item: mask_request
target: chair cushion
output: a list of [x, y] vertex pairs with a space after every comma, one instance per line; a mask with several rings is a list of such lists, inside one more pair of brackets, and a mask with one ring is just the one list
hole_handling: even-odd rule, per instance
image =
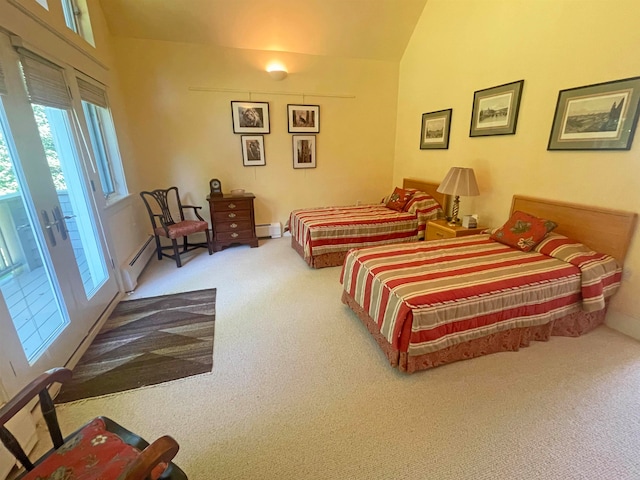
[[[104, 421], [100, 418], [96, 418], [85, 426], [22, 478], [22, 480], [89, 480], [98, 479], [105, 480], [118, 479], [131, 465], [140, 454], [139, 450], [125, 443], [116, 435], [106, 430]], [[164, 464], [155, 468], [151, 475], [151, 479], [158, 479], [168, 465]]]
[[[195, 233], [205, 231], [208, 229], [208, 223], [204, 221], [184, 220], [168, 227], [169, 233], [168, 238], [174, 239], [180, 237], [189, 235]], [[167, 235], [163, 227], [159, 227], [155, 229], [155, 234], [166, 237]]]

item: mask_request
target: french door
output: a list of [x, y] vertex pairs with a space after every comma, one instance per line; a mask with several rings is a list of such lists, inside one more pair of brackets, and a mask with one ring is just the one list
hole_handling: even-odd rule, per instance
[[[0, 64], [3, 72], [5, 93], [0, 96], [0, 295], [0, 362], [4, 363], [2, 382], [10, 395], [48, 368], [66, 364], [96, 321], [118, 293], [118, 289], [98, 213], [98, 204], [91, 185], [100, 185], [99, 178], [92, 167], [88, 148], [79, 125], [76, 108], [81, 108], [79, 99], [68, 104], [48, 100], [47, 91], [26, 94], [24, 76], [29, 76], [29, 65], [12, 49], [6, 36], [0, 33]], [[34, 75], [45, 75], [52, 66], [43, 63], [43, 73], [38, 71]], [[66, 70], [59, 70], [63, 82]], [[35, 89], [26, 80], [27, 88]]]

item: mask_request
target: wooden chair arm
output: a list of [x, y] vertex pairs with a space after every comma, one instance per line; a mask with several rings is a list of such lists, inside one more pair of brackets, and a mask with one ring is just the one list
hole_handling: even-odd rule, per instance
[[23, 408], [37, 395], [44, 389], [56, 382], [63, 383], [70, 380], [72, 376], [71, 370], [64, 368], [54, 368], [42, 374], [26, 386], [6, 404], [0, 410], [0, 426], [4, 425], [16, 414]]
[[188, 208], [192, 208], [194, 211], [194, 213], [196, 216], [200, 221], [205, 221], [197, 211], [203, 208], [200, 206], [186, 205], [182, 205], [182, 209]]
[[145, 480], [159, 463], [164, 462], [169, 464], [179, 450], [179, 445], [171, 436], [163, 436], [157, 439], [142, 451], [140, 455], [130, 467], [123, 479], [124, 480]]

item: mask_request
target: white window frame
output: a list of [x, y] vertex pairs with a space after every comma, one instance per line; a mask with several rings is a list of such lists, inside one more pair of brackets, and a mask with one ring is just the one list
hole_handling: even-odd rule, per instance
[[[91, 147], [100, 179], [107, 206], [108, 206], [127, 196], [128, 192], [114, 124], [110, 109], [85, 100], [81, 100], [83, 112], [89, 133]], [[104, 192], [103, 183], [110, 183], [113, 187], [113, 192]], [[99, 143], [98, 145], [92, 136], [100, 133]], [[109, 176], [108, 182], [102, 177], [106, 172]], [[89, 81], [84, 76], [82, 80]], [[102, 147], [101, 151], [95, 151]]]

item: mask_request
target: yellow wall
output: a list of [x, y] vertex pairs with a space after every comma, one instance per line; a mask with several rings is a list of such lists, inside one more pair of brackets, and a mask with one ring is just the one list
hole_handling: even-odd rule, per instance
[[[233, 188], [242, 188], [256, 195], [256, 219], [257, 223], [285, 222], [292, 209], [311, 206], [379, 201], [389, 188], [393, 165], [398, 68], [397, 63], [312, 56], [296, 54], [222, 48], [157, 41], [115, 38], [113, 44], [124, 93], [135, 157], [143, 189], [161, 188], [176, 184], [187, 202], [203, 206], [203, 217], [209, 215], [205, 200], [211, 178], [220, 178], [225, 192]], [[250, 100], [270, 103], [271, 133], [265, 136], [266, 166], [243, 167], [239, 134], [233, 134], [230, 101]], [[317, 138], [317, 169], [292, 169], [292, 138], [287, 130], [287, 103], [320, 104], [320, 132]], [[273, 81], [264, 70], [271, 60], [281, 60], [289, 70], [289, 77], [282, 81]], [[310, 93], [352, 96], [356, 98], [335, 98], [314, 96]], [[258, 92], [301, 93], [306, 95], [282, 95]], [[212, 89], [232, 89], [238, 92], [216, 91]], [[193, 91], [198, 88], [211, 89], [206, 91]]]
[[[499, 225], [506, 221], [513, 193], [640, 212], [640, 132], [630, 151], [546, 151], [547, 144], [559, 90], [640, 75], [640, 58], [637, 53], [640, 37], [637, 21], [640, 12], [636, 0], [585, 0], [578, 2], [571, 0], [429, 0], [401, 62], [400, 71], [394, 180], [410, 175], [440, 182], [451, 166], [474, 167], [482, 196], [461, 198], [461, 214], [479, 213], [482, 224]], [[474, 91], [525, 79], [516, 135], [469, 138], [469, 129]], [[640, 286], [640, 241], [636, 233], [626, 264], [631, 274], [614, 300], [607, 321], [612, 326], [640, 338], [640, 302], [636, 299]], [[421, 113], [453, 108], [449, 150], [419, 150]]]

